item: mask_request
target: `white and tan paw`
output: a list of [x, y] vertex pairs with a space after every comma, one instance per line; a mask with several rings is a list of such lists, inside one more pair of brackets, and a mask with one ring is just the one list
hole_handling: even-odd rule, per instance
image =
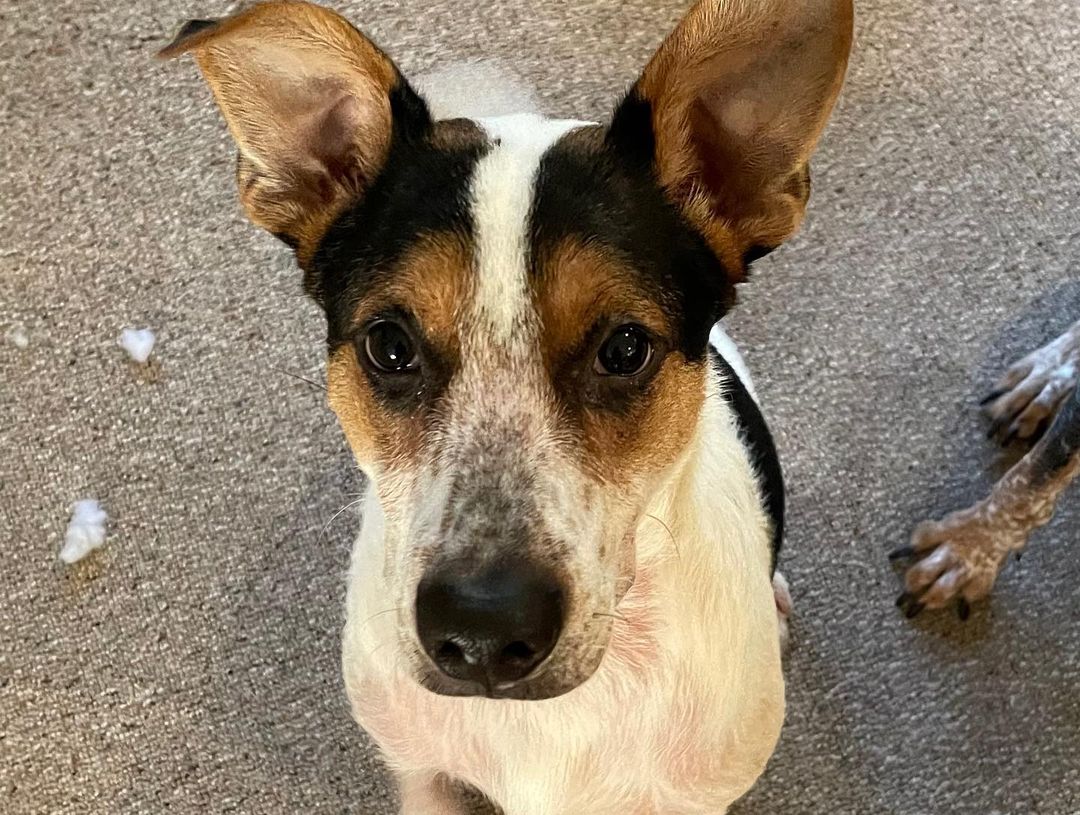
[[1042, 434], [1053, 421], [1065, 399], [1074, 389], [1080, 376], [1080, 323], [1054, 341], [1030, 354], [1010, 367], [991, 392], [981, 403], [991, 422], [987, 438], [996, 438], [1005, 446], [1015, 439], [1032, 439]]
[[925, 609], [938, 610], [954, 603], [961, 619], [966, 619], [970, 611], [970, 603], [988, 596], [1009, 551], [1020, 550], [1026, 543], [1029, 525], [1006, 514], [992, 512], [987, 503], [983, 502], [967, 509], [952, 513], [942, 520], [924, 522], [914, 531], [910, 545], [890, 553], [892, 561], [909, 560], [904, 577], [905, 590], [896, 601], [910, 619]]

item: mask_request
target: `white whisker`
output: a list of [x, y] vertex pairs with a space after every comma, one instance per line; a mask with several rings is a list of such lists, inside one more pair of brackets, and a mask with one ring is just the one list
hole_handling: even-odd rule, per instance
[[326, 534], [332, 524], [341, 514], [358, 505], [363, 501], [363, 496], [361, 493], [359, 497], [348, 503], [336, 512], [326, 523], [320, 532], [319, 539], [321, 540]]
[[669, 526], [657, 516], [650, 514], [646, 514], [645, 517], [650, 519], [661, 525], [667, 533], [671, 541], [677, 557], [681, 559], [681, 553], [677, 542]]

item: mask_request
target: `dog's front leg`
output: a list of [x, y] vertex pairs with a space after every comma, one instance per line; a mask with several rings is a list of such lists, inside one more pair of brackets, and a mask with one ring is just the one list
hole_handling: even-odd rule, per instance
[[400, 815], [469, 815], [470, 810], [464, 800], [460, 786], [446, 775], [433, 772], [411, 772], [398, 774], [399, 789], [402, 803]]
[[988, 498], [965, 510], [953, 513], [941, 521], [923, 524], [915, 531], [911, 546], [893, 553], [893, 557], [908, 557], [917, 559], [905, 575], [906, 590], [898, 602], [910, 617], [927, 608], [941, 608], [958, 597], [960, 617], [967, 617], [968, 602], [987, 596], [1009, 552], [1023, 548], [1031, 532], [1050, 521], [1058, 496], [1080, 473], [1080, 389], [1074, 387], [1047, 433], [1029, 453], [1002, 478]]

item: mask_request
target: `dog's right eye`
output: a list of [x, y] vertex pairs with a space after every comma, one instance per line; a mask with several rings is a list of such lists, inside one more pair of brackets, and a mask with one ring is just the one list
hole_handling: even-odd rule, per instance
[[653, 357], [653, 349], [648, 334], [640, 327], [631, 324], [619, 327], [604, 343], [599, 350], [593, 369], [602, 376], [633, 377], [643, 372], [649, 365]]
[[363, 341], [363, 348], [368, 361], [374, 368], [383, 373], [408, 373], [419, 368], [419, 354], [415, 343], [406, 329], [398, 323], [391, 320], [379, 320], [368, 328]]

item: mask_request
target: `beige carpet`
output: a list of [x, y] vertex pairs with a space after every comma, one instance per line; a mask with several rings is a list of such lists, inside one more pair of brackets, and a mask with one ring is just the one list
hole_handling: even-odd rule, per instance
[[[232, 148], [191, 63], [158, 65], [149, 56], [182, 17], [222, 14], [226, 2], [0, 0], [0, 335], [18, 323], [29, 333], [29, 348], [0, 340], [0, 772], [0, 813], [390, 813], [393, 800], [372, 750], [349, 720], [337, 668], [346, 554], [359, 519], [350, 511], [335, 515], [361, 487], [321, 393], [287, 374], [321, 379], [323, 328], [283, 247], [243, 222], [234, 198]], [[802, 237], [760, 267], [735, 322], [781, 445], [792, 490], [786, 560], [797, 604], [788, 724], [769, 771], [738, 813], [1063, 814], [1080, 813], [1080, 495], [1075, 494], [966, 626], [949, 617], [906, 623], [891, 606], [897, 587], [884, 557], [924, 515], [967, 503], [987, 489], [996, 460], [972, 404], [1002, 366], [1080, 316], [1080, 7], [1074, 0], [862, 1], [850, 81], [816, 165], [816, 196]], [[485, 53], [511, 62], [539, 85], [550, 113], [600, 117], [680, 13], [682, 1], [373, 2], [341, 5], [410, 71]], [[110, 515], [107, 547], [74, 569], [56, 560], [72, 501], [100, 498]], [[158, 329], [157, 364], [149, 374], [131, 367], [114, 343], [130, 323]]]

